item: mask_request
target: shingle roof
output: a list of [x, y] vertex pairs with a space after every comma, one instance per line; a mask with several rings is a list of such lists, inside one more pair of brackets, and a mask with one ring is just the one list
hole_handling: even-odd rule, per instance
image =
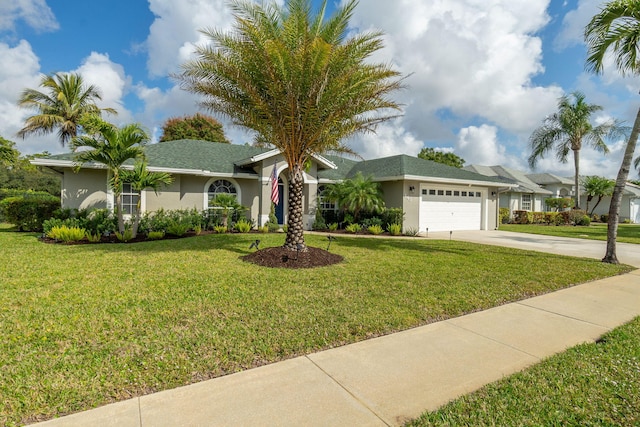
[[[239, 168], [238, 163], [245, 164], [247, 159], [272, 150], [243, 145], [227, 144], [195, 140], [177, 140], [148, 145], [144, 148], [149, 168], [164, 168], [178, 170], [200, 171], [225, 174], [245, 173], [256, 174], [250, 167]], [[499, 176], [487, 176], [407, 155], [400, 155], [371, 160], [359, 161], [333, 155], [324, 155], [324, 157], [335, 165], [337, 169], [321, 169], [318, 173], [318, 178], [331, 181], [337, 181], [352, 177], [359, 171], [366, 176], [371, 175], [378, 181], [410, 177], [414, 179], [444, 179], [490, 183], [513, 183]], [[73, 160], [72, 152], [48, 157], [52, 160]]]
[[490, 172], [491, 176], [496, 176], [505, 178], [518, 184], [519, 185], [510, 191], [525, 193], [547, 194], [549, 195], [554, 193], [541, 187], [529, 178], [524, 172], [498, 165], [492, 166], [471, 165], [463, 168], [463, 169], [480, 173], [484, 175]]
[[527, 177], [534, 182], [540, 185], [558, 184], [569, 185], [573, 185], [573, 180], [568, 178], [562, 177], [549, 173], [540, 173], [536, 174], [526, 174]]
[[409, 176], [420, 178], [441, 178], [455, 180], [492, 182], [499, 183], [506, 182], [496, 177], [488, 177], [469, 171], [449, 166], [443, 164], [406, 155], [398, 155], [394, 156], [364, 161], [355, 164], [347, 176], [352, 177], [359, 172], [366, 176], [371, 174], [375, 180], [396, 179]]

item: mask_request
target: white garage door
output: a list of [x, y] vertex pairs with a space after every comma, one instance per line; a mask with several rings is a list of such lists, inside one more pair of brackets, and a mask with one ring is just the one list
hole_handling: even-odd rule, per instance
[[430, 188], [422, 189], [422, 197], [420, 209], [420, 231], [427, 231], [481, 230], [482, 217], [482, 191], [467, 189], [463, 190], [451, 188], [444, 188], [432, 187]]

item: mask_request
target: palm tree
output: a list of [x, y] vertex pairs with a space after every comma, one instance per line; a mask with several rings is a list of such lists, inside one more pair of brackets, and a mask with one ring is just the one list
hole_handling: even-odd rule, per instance
[[[604, 4], [599, 13], [593, 17], [585, 29], [585, 40], [588, 47], [588, 56], [586, 62], [587, 69], [597, 74], [602, 73], [604, 65], [606, 53], [610, 51], [614, 55], [616, 67], [622, 75], [640, 75], [640, 61], [638, 57], [640, 50], [640, 3], [636, 0], [615, 0]], [[602, 261], [617, 264], [616, 245], [617, 233], [621, 200], [635, 150], [640, 129], [640, 107], [625, 149], [622, 162], [616, 180], [609, 211], [606, 253]]]
[[348, 179], [341, 182], [327, 186], [324, 196], [328, 201], [336, 202], [340, 209], [344, 211], [353, 213], [354, 221], [358, 223], [360, 213], [365, 212], [379, 212], [383, 211], [385, 206], [382, 196], [382, 192], [379, 184], [372, 181], [371, 177], [364, 177], [360, 171], [352, 179]]
[[84, 120], [83, 125], [90, 133], [86, 135], [79, 136], [70, 141], [75, 152], [75, 160], [78, 169], [83, 163], [92, 162], [103, 164], [107, 169], [109, 177], [109, 186], [113, 191], [119, 232], [124, 234], [125, 228], [122, 207], [121, 195], [124, 181], [122, 177], [122, 166], [127, 160], [144, 158], [144, 151], [143, 147], [150, 139], [147, 133], [137, 124], [130, 124], [119, 128], [94, 116]]
[[310, 0], [288, 0], [286, 7], [243, 0], [237, 0], [230, 3], [235, 16], [234, 29], [228, 33], [212, 30], [203, 31], [212, 43], [197, 48], [198, 59], [185, 63], [179, 77], [185, 90], [204, 96], [203, 106], [228, 117], [235, 124], [256, 132], [256, 142], [272, 146], [280, 150], [288, 165], [289, 181], [288, 226], [285, 248], [305, 250], [303, 231], [303, 179], [304, 165], [313, 155], [331, 151], [349, 151], [343, 140], [357, 133], [373, 131], [378, 123], [396, 116], [399, 105], [388, 98], [389, 94], [402, 86], [398, 73], [387, 65], [371, 63], [369, 57], [382, 47], [382, 35], [378, 32], [349, 35], [348, 24], [357, 2], [349, 0], [330, 17], [324, 18], [327, 2], [323, 0], [318, 14], [312, 14]]
[[42, 135], [50, 133], [57, 129], [58, 138], [63, 146], [78, 134], [78, 130], [82, 117], [87, 114], [98, 115], [103, 111], [117, 115], [115, 110], [111, 108], [99, 109], [94, 102], [102, 99], [99, 91], [94, 85], [85, 86], [82, 76], [74, 73], [69, 74], [57, 73], [53, 75], [46, 75], [42, 77], [40, 86], [46, 90], [42, 92], [34, 89], [27, 89], [22, 92], [18, 102], [20, 107], [36, 110], [36, 114], [27, 118], [24, 127], [16, 134], [22, 138], [31, 135]]
[[543, 125], [534, 130], [529, 140], [532, 151], [528, 161], [531, 168], [535, 168], [537, 161], [547, 153], [555, 148], [557, 159], [563, 163], [567, 162], [569, 152], [573, 151], [574, 163], [575, 208], [580, 208], [579, 167], [580, 151], [584, 142], [595, 149], [606, 154], [609, 150], [603, 139], [620, 134], [624, 130], [615, 119], [594, 127], [590, 121], [592, 114], [603, 109], [598, 105], [585, 103], [585, 95], [577, 91], [567, 95], [560, 97], [558, 103], [558, 111], [543, 120]]
[[[120, 173], [120, 178], [123, 183], [130, 183], [132, 190], [136, 191], [140, 193], [145, 190], [151, 188], [156, 194], [160, 187], [169, 185], [173, 182], [173, 178], [169, 173], [161, 172], [150, 172], [147, 168], [146, 162], [142, 161], [138, 161], [134, 166], [133, 170], [122, 170]], [[138, 197], [136, 209], [133, 213], [132, 238], [136, 238], [141, 216], [141, 197]]]
[[243, 210], [244, 208], [237, 200], [235, 196], [231, 194], [224, 193], [220, 193], [215, 195], [208, 204], [212, 207], [221, 209], [222, 226], [228, 227], [228, 218], [231, 211]]
[[596, 204], [593, 207], [589, 214], [591, 216], [601, 201], [604, 196], [611, 196], [615, 185], [614, 181], [607, 178], [596, 176], [589, 176], [582, 179], [582, 184], [587, 196], [587, 205], [586, 210], [589, 211], [589, 204], [593, 197], [598, 197]]

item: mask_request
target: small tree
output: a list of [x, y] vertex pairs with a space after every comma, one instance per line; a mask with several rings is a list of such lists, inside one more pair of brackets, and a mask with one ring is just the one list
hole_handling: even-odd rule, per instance
[[216, 196], [209, 202], [209, 206], [220, 209], [222, 220], [222, 225], [228, 228], [228, 218], [231, 213], [238, 210], [242, 210], [245, 208], [237, 201], [236, 197], [230, 194], [222, 193], [214, 195]]
[[105, 165], [109, 174], [108, 183], [114, 194], [119, 233], [124, 233], [125, 229], [121, 198], [123, 181], [121, 176], [122, 166], [127, 160], [144, 158], [143, 146], [149, 141], [149, 136], [138, 124], [132, 124], [119, 128], [94, 116], [88, 116], [82, 125], [91, 133], [77, 137], [72, 140], [72, 146], [75, 152], [76, 171], [86, 162], [95, 162]]
[[572, 198], [546, 198], [545, 201], [546, 206], [556, 210], [556, 212], [570, 208], [574, 206], [575, 202]]
[[[586, 209], [590, 216], [591, 216], [601, 201], [603, 197], [612, 195], [615, 185], [615, 181], [603, 177], [595, 176], [589, 176], [582, 179], [582, 185], [587, 196], [587, 205]], [[594, 197], [598, 197], [596, 204], [593, 207], [591, 211], [589, 211], [589, 204]]]
[[451, 152], [436, 151], [436, 149], [432, 148], [423, 148], [418, 155], [418, 157], [427, 160], [433, 161], [457, 168], [462, 168], [465, 163], [464, 159]]
[[[123, 170], [121, 173], [122, 182], [130, 183], [133, 190], [141, 192], [148, 188], [153, 189], [156, 194], [158, 190], [161, 186], [169, 185], [174, 181], [170, 174], [162, 172], [149, 172], [145, 161], [137, 161], [133, 170]], [[132, 238], [136, 238], [141, 216], [141, 197], [138, 197], [136, 209], [133, 213], [132, 232]]]
[[164, 124], [162, 129], [163, 133], [159, 140], [161, 142], [185, 139], [191, 139], [200, 140], [223, 143], [231, 143], [226, 137], [221, 123], [212, 117], [198, 113], [192, 116], [187, 116], [180, 118], [170, 118]]
[[7, 166], [11, 166], [15, 164], [18, 160], [19, 152], [15, 148], [15, 143], [11, 141], [7, 140], [0, 136], [0, 164], [3, 164]]
[[356, 223], [362, 212], [383, 212], [385, 205], [382, 196], [382, 192], [379, 183], [373, 182], [371, 177], [364, 177], [359, 171], [353, 178], [344, 180], [342, 182], [326, 186], [324, 197], [328, 200], [336, 203], [342, 211], [352, 213]]

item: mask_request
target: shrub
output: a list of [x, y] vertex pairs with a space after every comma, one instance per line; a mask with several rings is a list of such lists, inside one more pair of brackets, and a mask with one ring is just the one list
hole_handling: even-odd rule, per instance
[[593, 214], [591, 218], [591, 221], [594, 222], [600, 222], [601, 218], [601, 216], [597, 214]]
[[544, 218], [544, 220], [547, 225], [556, 224], [556, 221], [558, 216], [558, 212], [546, 212]]
[[193, 230], [196, 235], [200, 235], [202, 231], [202, 226], [200, 224], [193, 226]]
[[167, 226], [166, 233], [179, 237], [184, 235], [190, 228], [190, 225], [187, 221], [175, 220], [171, 220]]
[[288, 232], [288, 224], [284, 224], [282, 227], [283, 232], [286, 233]]
[[386, 225], [387, 227], [392, 224], [402, 224], [404, 220], [405, 212], [400, 208], [388, 208], [383, 211], [382, 215], [383, 225]]
[[60, 207], [60, 199], [47, 193], [46, 195], [41, 195], [33, 193], [28, 193], [22, 196], [10, 197], [6, 198], [0, 202], [0, 215], [4, 220], [17, 226], [22, 231], [42, 231], [42, 226], [44, 221], [54, 216], [54, 212]]
[[605, 223], [609, 223], [608, 222], [609, 215], [607, 214], [602, 214], [601, 217], [601, 222]]
[[269, 232], [269, 227], [266, 223], [264, 226], [258, 228], [258, 229], [261, 233], [265, 233], [265, 234]]
[[528, 211], [520, 210], [516, 210], [514, 211], [514, 215], [513, 222], [516, 224], [527, 224], [531, 223]]
[[583, 219], [584, 216], [586, 216], [586, 212], [582, 210], [576, 209], [569, 211], [567, 216], [568, 218], [568, 224], [575, 225], [580, 225], [580, 223]]
[[500, 223], [502, 224], [506, 224], [509, 222], [510, 218], [510, 212], [509, 208], [499, 208], [499, 213]]
[[157, 240], [162, 239], [165, 235], [164, 231], [149, 231], [147, 234], [147, 238], [150, 240]]
[[361, 231], [361, 227], [359, 224], [355, 223], [351, 224], [350, 224], [345, 227], [345, 230], [350, 233], [354, 233], [353, 234], [360, 232], [358, 231]]
[[328, 227], [325, 220], [320, 209], [316, 208], [314, 223], [312, 225], [312, 229], [315, 230], [324, 230]]
[[393, 224], [389, 224], [388, 229], [389, 233], [394, 236], [397, 236], [402, 234], [402, 225], [398, 223], [391, 223]]
[[117, 229], [117, 218], [106, 209], [94, 209], [89, 212], [81, 222], [88, 231], [94, 234], [102, 235], [108, 233], [114, 233]]
[[60, 241], [67, 243], [81, 240], [85, 238], [86, 230], [82, 228], [78, 227], [69, 227], [65, 225], [55, 226], [50, 229], [47, 237]]
[[122, 234], [118, 231], [114, 232], [117, 238], [120, 242], [126, 242], [130, 241], [133, 237], [133, 233], [131, 229], [127, 228]]
[[227, 231], [227, 227], [223, 225], [215, 225], [214, 228], [213, 227], [215, 233], [220, 233], [218, 234], [226, 233]]
[[543, 212], [531, 212], [530, 214], [531, 222], [535, 224], [542, 224], [546, 222], [545, 217], [545, 213]]
[[368, 227], [367, 230], [370, 234], [377, 235], [382, 234], [383, 232], [383, 228], [379, 225], [372, 225]]
[[242, 219], [235, 223], [234, 228], [237, 231], [241, 233], [247, 233], [251, 230], [252, 226], [253, 225], [249, 222], [243, 219]]
[[591, 221], [589, 216], [587, 215], [583, 215], [576, 223], [576, 225], [581, 226], [589, 226]]
[[419, 230], [415, 228], [410, 227], [405, 230], [404, 235], [409, 236], [416, 236], [419, 234]]
[[547, 198], [544, 200], [547, 207], [558, 210], [557, 211], [573, 207], [575, 203], [574, 199], [568, 198]]
[[88, 241], [92, 243], [95, 243], [100, 242], [101, 238], [101, 234], [93, 234], [89, 231], [86, 231], [85, 236]]
[[335, 223], [332, 223], [328, 225], [329, 231], [336, 231], [338, 228], [338, 223], [334, 222]]

